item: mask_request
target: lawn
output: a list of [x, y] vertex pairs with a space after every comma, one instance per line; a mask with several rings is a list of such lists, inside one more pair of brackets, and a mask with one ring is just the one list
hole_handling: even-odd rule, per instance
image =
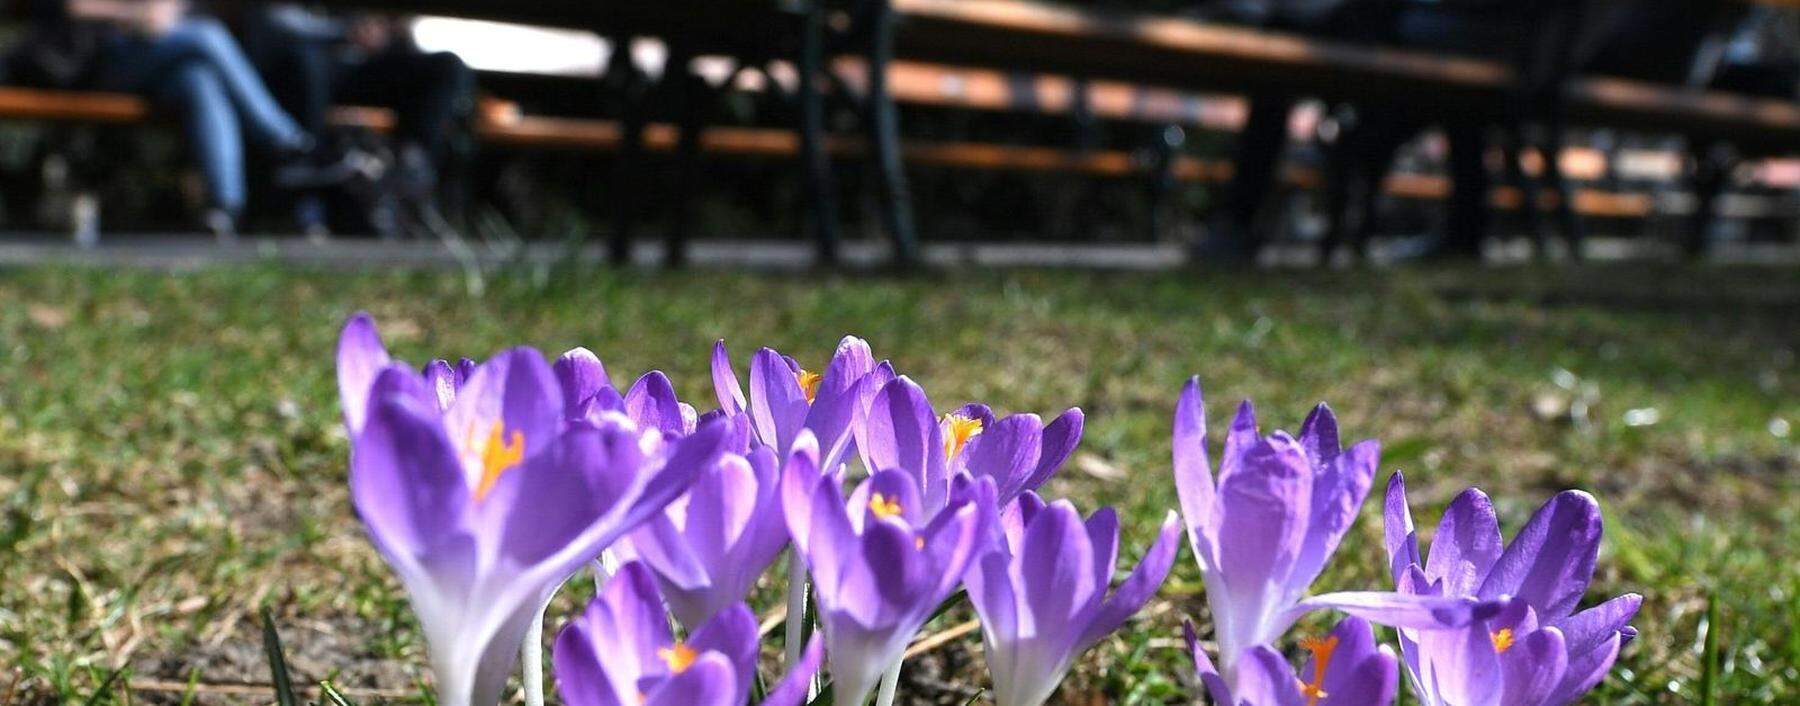
[[[1168, 455], [1169, 418], [1179, 385], [1191, 373], [1204, 378], [1215, 440], [1236, 401], [1253, 396], [1265, 427], [1295, 428], [1311, 404], [1329, 400], [1350, 437], [1383, 440], [1382, 476], [1405, 469], [1422, 528], [1466, 484], [1490, 491], [1509, 534], [1550, 493], [1573, 486], [1595, 492], [1607, 512], [1607, 538], [1590, 602], [1628, 590], [1647, 595], [1636, 640], [1592, 702], [1619, 704], [1699, 703], [1709, 683], [1723, 704], [1800, 703], [1800, 422], [1800, 271], [1785, 269], [1650, 270], [1646, 267], [1576, 270], [1130, 275], [1080, 272], [960, 270], [914, 277], [805, 274], [498, 272], [478, 296], [452, 273], [392, 271], [348, 274], [255, 267], [181, 273], [55, 268], [0, 271], [0, 662], [0, 702], [267, 702], [228, 685], [266, 681], [256, 609], [270, 609], [296, 668], [308, 681], [329, 678], [372, 701], [415, 699], [425, 678], [422, 644], [398, 586], [363, 537], [344, 490], [346, 443], [338, 415], [331, 356], [340, 321], [357, 308], [373, 311], [396, 353], [415, 362], [443, 354], [481, 357], [511, 343], [596, 349], [616, 378], [658, 367], [672, 375], [683, 398], [710, 408], [709, 345], [724, 336], [740, 362], [766, 344], [816, 366], [844, 332], [859, 334], [927, 388], [940, 410], [974, 399], [1008, 411], [1086, 410], [1089, 428], [1079, 454], [1046, 489], [1087, 509], [1110, 503], [1123, 512], [1127, 560], [1135, 561], [1174, 499]], [[1198, 573], [1185, 547], [1175, 573], [1141, 618], [1085, 656], [1060, 695], [1069, 703], [1189, 703], [1192, 683], [1177, 627], [1183, 615], [1206, 625]], [[985, 680], [977, 637], [964, 636], [912, 662], [902, 691], [923, 703], [963, 703]], [[1315, 590], [1387, 587], [1378, 500], [1373, 502]], [[552, 625], [569, 615], [589, 589], [581, 584], [553, 605]], [[1714, 665], [1703, 657], [1709, 599], [1716, 603]], [[755, 607], [766, 615], [779, 601], [766, 590]], [[932, 630], [967, 619], [952, 612]]]

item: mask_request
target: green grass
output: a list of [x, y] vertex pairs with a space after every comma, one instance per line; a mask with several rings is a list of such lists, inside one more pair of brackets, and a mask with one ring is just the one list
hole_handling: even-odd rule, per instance
[[[477, 297], [450, 273], [385, 272], [350, 275], [254, 268], [179, 273], [52, 268], [0, 271], [0, 697], [79, 704], [110, 680], [101, 704], [137, 684], [134, 700], [240, 702], [265, 698], [220, 693], [207, 685], [269, 679], [256, 610], [271, 609], [299, 680], [331, 679], [340, 687], [418, 694], [423, 648], [398, 587], [363, 538], [344, 491], [345, 444], [336, 405], [331, 348], [344, 315], [371, 309], [399, 356], [482, 355], [520, 341], [553, 353], [578, 344], [597, 350], [617, 377], [663, 367], [687, 400], [710, 401], [707, 355], [712, 340], [727, 337], [740, 361], [765, 344], [817, 366], [844, 332], [857, 333], [927, 387], [940, 407], [981, 399], [1010, 412], [1085, 408], [1090, 425], [1081, 452], [1047, 491], [1121, 509], [1133, 561], [1174, 499], [1168, 461], [1169, 416], [1180, 382], [1196, 372], [1205, 379], [1215, 438], [1235, 401], [1254, 396], [1265, 427], [1294, 428], [1311, 404], [1330, 401], [1350, 438], [1380, 437], [1386, 447], [1382, 475], [1404, 468], [1422, 528], [1462, 486], [1478, 484], [1493, 493], [1509, 534], [1556, 489], [1589, 488], [1607, 509], [1607, 539], [1591, 602], [1626, 590], [1645, 593], [1641, 633], [1593, 703], [1698, 703], [1708, 682], [1722, 704], [1782, 704], [1800, 701], [1800, 428], [1800, 271], [1774, 269], [1647, 272], [1637, 267], [1610, 270], [1219, 275], [964, 270], [911, 278], [805, 274], [499, 273]], [[1083, 658], [1062, 694], [1072, 702], [1181, 703], [1191, 698], [1176, 626], [1184, 614], [1206, 624], [1197, 573], [1185, 549], [1175, 574], [1145, 616]], [[1385, 587], [1378, 504], [1372, 501], [1316, 590]], [[972, 687], [984, 682], [977, 639], [968, 638], [918, 663], [912, 693], [961, 703], [942, 683]], [[555, 624], [575, 608], [581, 589], [556, 603]], [[1717, 641], [1710, 669], [1701, 646]]]

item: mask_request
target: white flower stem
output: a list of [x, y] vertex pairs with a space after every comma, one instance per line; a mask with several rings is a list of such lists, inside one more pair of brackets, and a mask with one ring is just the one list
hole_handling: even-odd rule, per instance
[[799, 554], [791, 554], [788, 581], [787, 612], [785, 622], [785, 663], [790, 668], [799, 660], [803, 647], [803, 639], [807, 594], [807, 576], [804, 564]]
[[521, 653], [522, 682], [526, 706], [544, 706], [544, 698], [542, 653], [543, 613], [539, 612], [528, 629]]
[[904, 660], [904, 657], [894, 663], [882, 677], [876, 702], [876, 706], [892, 706], [896, 696], [898, 681]]

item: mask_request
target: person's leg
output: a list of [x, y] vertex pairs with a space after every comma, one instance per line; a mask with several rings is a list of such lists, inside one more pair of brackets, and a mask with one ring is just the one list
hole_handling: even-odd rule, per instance
[[160, 51], [174, 56], [193, 58], [203, 61], [211, 67], [251, 136], [260, 143], [281, 150], [302, 150], [309, 146], [310, 138], [307, 132], [281, 107], [223, 24], [212, 18], [194, 17], [183, 21], [166, 35], [153, 41]]
[[232, 218], [240, 214], [245, 206], [246, 195], [240, 127], [221, 78], [212, 67], [202, 62], [192, 61], [177, 64], [170, 68], [153, 97], [179, 114], [194, 160], [206, 183], [209, 206]]
[[396, 138], [402, 143], [414, 144], [424, 149], [436, 160], [441, 160], [448, 146], [450, 131], [459, 119], [471, 109], [475, 80], [472, 70], [456, 55], [446, 52], [430, 53], [391, 51], [342, 68], [335, 96], [341, 100], [389, 105], [397, 110]]
[[1254, 96], [1251, 102], [1251, 109], [1246, 123], [1238, 137], [1234, 161], [1234, 175], [1226, 190], [1218, 236], [1223, 240], [1215, 249], [1237, 253], [1243, 259], [1253, 259], [1262, 242], [1254, 227], [1255, 219], [1275, 185], [1275, 177], [1286, 142], [1289, 116], [1295, 102], [1290, 98], [1279, 96]]
[[1453, 183], [1448, 227], [1441, 254], [1450, 257], [1480, 259], [1483, 239], [1488, 225], [1490, 181], [1485, 161], [1487, 143], [1484, 124], [1478, 121], [1457, 121], [1446, 125]]

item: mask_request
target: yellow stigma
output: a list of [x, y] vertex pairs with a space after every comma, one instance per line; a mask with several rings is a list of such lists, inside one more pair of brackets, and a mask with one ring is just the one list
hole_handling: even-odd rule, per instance
[[522, 462], [525, 452], [525, 437], [521, 430], [513, 430], [509, 438], [504, 432], [503, 423], [495, 419], [486, 438], [477, 444], [473, 427], [468, 431], [465, 452], [478, 456], [482, 469], [482, 474], [474, 494], [478, 500], [484, 497], [503, 473]]
[[972, 438], [981, 434], [984, 427], [980, 419], [971, 418], [958, 414], [947, 414], [943, 420], [943, 425], [948, 428], [944, 441], [946, 458], [954, 458], [959, 454]]
[[915, 549], [921, 551], [925, 549], [926, 543], [924, 537], [920, 536], [915, 537]]
[[869, 502], [869, 510], [878, 518], [889, 518], [901, 515], [902, 507], [896, 499], [887, 497], [880, 493], [873, 493]]
[[809, 404], [814, 402], [823, 376], [813, 372], [802, 370], [796, 373], [796, 379], [799, 386], [803, 391], [806, 400]]
[[1514, 645], [1515, 641], [1513, 628], [1503, 628], [1490, 634], [1496, 654], [1504, 653]]
[[698, 652], [681, 642], [677, 642], [670, 648], [659, 648], [656, 653], [658, 657], [662, 659], [672, 674], [680, 674], [687, 670], [696, 660], [698, 656]]
[[1300, 646], [1311, 653], [1313, 657], [1313, 673], [1311, 682], [1302, 681], [1299, 688], [1306, 697], [1308, 706], [1315, 706], [1329, 695], [1322, 689], [1327, 667], [1335, 651], [1339, 645], [1339, 638], [1335, 636], [1328, 636], [1323, 638], [1308, 637], [1300, 640]]

